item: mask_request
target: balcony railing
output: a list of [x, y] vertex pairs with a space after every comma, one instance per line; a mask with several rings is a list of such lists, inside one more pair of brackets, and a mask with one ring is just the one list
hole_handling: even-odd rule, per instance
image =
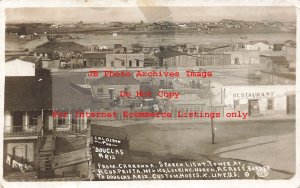
[[[9, 127], [5, 126], [4, 129], [4, 136], [7, 137], [13, 137], [20, 136], [18, 137], [25, 136], [38, 136], [38, 132], [42, 130], [38, 129], [38, 126], [32, 126], [28, 125], [30, 126], [13, 126]], [[59, 133], [64, 134], [71, 134], [73, 133], [86, 134], [87, 131], [86, 126], [87, 128], [87, 124], [83, 124], [79, 125], [75, 124], [64, 124], [60, 125], [56, 125], [55, 132], [59, 134]]]
[[[71, 134], [75, 133], [86, 134], [87, 132], [87, 128], [86, 130], [87, 124], [83, 124], [79, 125], [75, 124], [63, 124], [61, 125], [56, 125], [55, 132], [57, 134]], [[83, 126], [86, 128], [81, 127], [77, 127], [79, 126]]]
[[5, 126], [4, 129], [4, 136], [8, 137], [17, 136], [37, 136], [37, 131], [38, 126], [34, 125], [23, 126], [23, 125], [13, 125], [10, 127]]

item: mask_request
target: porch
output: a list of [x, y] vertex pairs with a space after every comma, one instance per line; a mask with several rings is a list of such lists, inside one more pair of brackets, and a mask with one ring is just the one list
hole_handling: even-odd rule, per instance
[[26, 128], [22, 125], [15, 125], [11, 127], [7, 126], [4, 127], [4, 137], [6, 140], [6, 137], [25, 137], [32, 138], [27, 136], [36, 136], [37, 139], [38, 131], [38, 126], [36, 125], [28, 126], [30, 127]]

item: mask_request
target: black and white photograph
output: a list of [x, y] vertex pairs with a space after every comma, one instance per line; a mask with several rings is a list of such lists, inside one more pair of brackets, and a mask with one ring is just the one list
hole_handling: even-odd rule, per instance
[[101, 181], [144, 182], [172, 180], [237, 180], [268, 181], [275, 180], [292, 180], [296, 174], [296, 44], [297, 8], [292, 4], [285, 6], [149, 6], [148, 1], [137, 0], [137, 6], [53, 7], [28, 7], [4, 8], [5, 20], [3, 62], [4, 83], [3, 92], [3, 154], [3, 180], [7, 182], [53, 182]]

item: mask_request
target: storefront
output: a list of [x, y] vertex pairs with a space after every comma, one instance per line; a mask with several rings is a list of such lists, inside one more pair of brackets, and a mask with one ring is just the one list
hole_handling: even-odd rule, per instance
[[248, 115], [252, 117], [258, 116], [277, 115], [286, 115], [295, 114], [295, 107], [296, 103], [295, 98], [295, 85], [254, 85], [252, 86], [221, 86], [221, 88], [216, 88], [220, 94], [216, 98], [222, 104], [226, 106], [224, 112], [224, 113], [233, 111], [248, 112]]

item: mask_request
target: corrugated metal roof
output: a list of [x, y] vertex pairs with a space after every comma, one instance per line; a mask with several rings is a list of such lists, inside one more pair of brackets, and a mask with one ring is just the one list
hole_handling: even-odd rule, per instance
[[54, 41], [56, 42], [48, 42], [39, 46], [35, 49], [35, 51], [40, 52], [52, 52], [53, 50], [60, 51], [60, 50], [65, 51], [82, 51], [84, 50], [84, 46], [75, 42], [71, 41], [58, 42]]
[[21, 76], [17, 77], [5, 77], [5, 110], [17, 111], [32, 110], [47, 109], [51, 108], [52, 97], [51, 92], [52, 87], [51, 86], [51, 82], [52, 82], [50, 78], [43, 78], [41, 81], [39, 77], [32, 76], [28, 76], [24, 77]]
[[183, 55], [183, 53], [176, 51], [164, 51], [154, 54], [156, 56], [162, 58], [166, 58], [173, 57], [181, 55]]
[[247, 44], [255, 44], [260, 42], [265, 44], [269, 45], [269, 42], [265, 40], [259, 40], [257, 41], [251, 41]]
[[41, 57], [27, 56], [21, 56], [17, 59], [20, 59], [27, 62], [35, 63], [35, 64], [41, 60]]
[[81, 88], [81, 87], [70, 82], [70, 77], [66, 76], [67, 77], [58, 77], [58, 76], [52, 78], [52, 99], [53, 97], [52, 103], [53, 107], [59, 109], [75, 109], [88, 108], [92, 105], [91, 104], [92, 97], [90, 92], [89, 89]]

